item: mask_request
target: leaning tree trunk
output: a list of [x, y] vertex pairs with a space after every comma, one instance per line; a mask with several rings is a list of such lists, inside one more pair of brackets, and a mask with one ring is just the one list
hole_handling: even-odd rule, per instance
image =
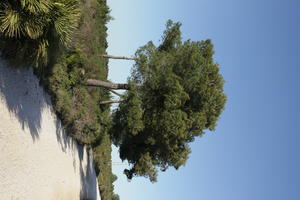
[[100, 104], [111, 104], [116, 103], [120, 103], [124, 100], [106, 100], [104, 101], [100, 101]]
[[[112, 83], [98, 80], [92, 79], [87, 79], [86, 83], [85, 84], [86, 86], [90, 86], [99, 87], [107, 89], [121, 98], [120, 100], [108, 100], [100, 101], [100, 104], [107, 104], [118, 103], [122, 102], [122, 97], [123, 99], [124, 95], [114, 91], [115, 90], [130, 90], [130, 88], [128, 84]], [[141, 84], [137, 84], [134, 86], [138, 87], [141, 87]]]
[[114, 90], [129, 90], [129, 86], [128, 84], [112, 83], [98, 80], [92, 79], [87, 79], [86, 85], [89, 86], [101, 87], [104, 88]]
[[137, 58], [130, 57], [120, 56], [105, 55], [102, 55], [102, 57], [110, 59], [116, 59], [131, 60], [137, 60]]

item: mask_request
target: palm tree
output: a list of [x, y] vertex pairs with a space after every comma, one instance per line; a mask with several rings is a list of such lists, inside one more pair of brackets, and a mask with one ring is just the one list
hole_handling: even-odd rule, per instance
[[49, 38], [53, 37], [57, 38], [60, 43], [66, 46], [70, 44], [72, 34], [76, 28], [79, 20], [80, 14], [78, 7], [78, 0], [5, 0], [1, 0], [0, 5], [0, 29], [1, 49], [6, 51], [8, 57], [12, 55], [26, 59], [30, 58], [37, 65], [46, 64], [48, 59], [48, 47], [52, 44], [49, 44]]

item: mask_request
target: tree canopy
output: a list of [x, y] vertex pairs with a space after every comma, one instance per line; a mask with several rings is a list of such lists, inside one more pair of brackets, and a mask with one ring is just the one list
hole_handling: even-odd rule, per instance
[[203, 135], [205, 130], [214, 130], [217, 124], [217, 121], [224, 108], [226, 97], [223, 90], [224, 81], [222, 76], [219, 71], [219, 66], [213, 61], [213, 46], [210, 40], [198, 41], [182, 41], [180, 28], [182, 24], [168, 21], [163, 35], [161, 44], [156, 47], [152, 41], [136, 50], [135, 59], [136, 61], [131, 74], [128, 80], [129, 89], [125, 94], [124, 100], [120, 103], [118, 108], [113, 112], [113, 123], [111, 131], [112, 138], [115, 145], [119, 146], [120, 156], [121, 160], [126, 160], [131, 164], [131, 168], [124, 171], [124, 172], [130, 180], [135, 176], [144, 176], [153, 181], [157, 181], [157, 173], [159, 169], [163, 171], [170, 167], [174, 167], [176, 169], [185, 164], [191, 151], [189, 143], [194, 141], [195, 137]]

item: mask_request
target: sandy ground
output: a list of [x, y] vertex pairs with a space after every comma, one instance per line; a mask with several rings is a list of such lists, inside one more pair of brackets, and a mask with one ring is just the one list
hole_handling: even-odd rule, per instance
[[14, 69], [9, 67], [0, 59], [0, 200], [59, 200], [100, 199], [97, 181], [93, 165], [92, 156], [87, 150], [66, 135], [62, 129], [60, 122], [53, 113], [49, 97], [38, 84], [37, 78], [33, 75], [32, 70], [24, 69]]

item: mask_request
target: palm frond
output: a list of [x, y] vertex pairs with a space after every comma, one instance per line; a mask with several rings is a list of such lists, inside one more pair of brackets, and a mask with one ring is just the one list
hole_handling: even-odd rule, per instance
[[19, 13], [11, 9], [6, 9], [8, 10], [0, 11], [0, 30], [5, 36], [10, 37], [20, 37], [22, 32], [22, 26], [20, 22], [20, 17]]
[[68, 0], [65, 4], [61, 3], [55, 3], [56, 8], [55, 13], [56, 11], [56, 16], [58, 16], [54, 21], [54, 26], [57, 33], [61, 42], [65, 45], [69, 45], [67, 44], [71, 41], [72, 35], [72, 34], [77, 27], [80, 16], [80, 11], [77, 6], [77, 1], [72, 0]]
[[0, 0], [0, 37], [12, 38], [24, 42], [29, 42], [30, 45], [33, 45], [29, 51], [31, 52], [32, 49], [36, 50], [37, 60], [48, 61], [47, 49], [50, 45], [48, 41], [47, 37], [57, 37], [62, 44], [68, 47], [71, 42], [73, 34], [77, 27], [80, 16], [80, 12], [78, 5], [79, 0], [7, 0]]
[[48, 60], [48, 48], [49, 44], [48, 40], [44, 39], [41, 39], [38, 44], [37, 53], [35, 64], [37, 67], [41, 62], [43, 65], [47, 64]]
[[53, 6], [53, 2], [48, 0], [20, 0], [21, 5], [23, 9], [27, 10], [31, 13], [37, 15], [35, 14], [43, 13], [47, 13], [51, 10]]
[[46, 24], [43, 23], [38, 20], [33, 20], [29, 19], [24, 22], [24, 30], [23, 30], [29, 38], [33, 39], [37, 39], [41, 37], [44, 33], [45, 32], [45, 28]]

